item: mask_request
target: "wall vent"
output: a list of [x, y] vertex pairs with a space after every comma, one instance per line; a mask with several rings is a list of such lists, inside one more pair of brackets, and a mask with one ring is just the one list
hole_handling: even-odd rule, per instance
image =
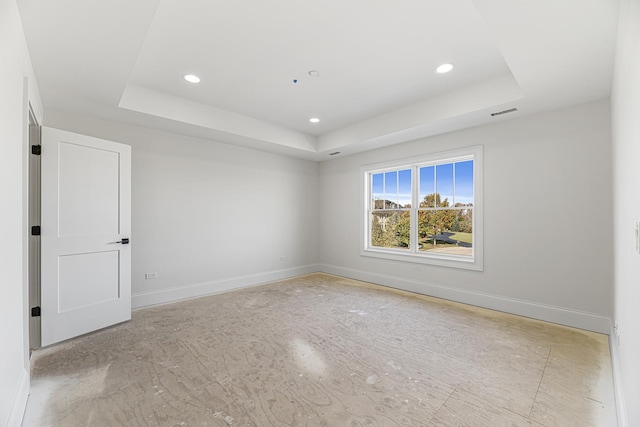
[[518, 109], [516, 108], [512, 108], [510, 109], [504, 110], [497, 112], [496, 112], [489, 114], [493, 117], [518, 111]]

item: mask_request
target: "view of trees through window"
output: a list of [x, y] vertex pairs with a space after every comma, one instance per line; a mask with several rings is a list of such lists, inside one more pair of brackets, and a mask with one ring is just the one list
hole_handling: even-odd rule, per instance
[[[402, 250], [468, 256], [473, 256], [473, 209], [474, 205], [473, 184], [473, 160], [460, 161], [424, 166], [417, 166], [370, 174], [371, 183], [370, 240], [371, 247], [390, 248]], [[417, 189], [413, 192], [413, 185], [417, 185]]]

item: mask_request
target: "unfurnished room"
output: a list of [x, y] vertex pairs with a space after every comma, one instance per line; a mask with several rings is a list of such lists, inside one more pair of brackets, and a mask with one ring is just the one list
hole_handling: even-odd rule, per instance
[[0, 0], [0, 358], [0, 426], [471, 426], [640, 426], [640, 203], [640, 0], [553, 0], [343, 1], [115, 0]]

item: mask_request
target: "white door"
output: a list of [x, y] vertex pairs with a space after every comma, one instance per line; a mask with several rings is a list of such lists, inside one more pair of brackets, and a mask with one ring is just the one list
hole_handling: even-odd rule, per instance
[[128, 320], [131, 316], [131, 263], [129, 239], [130, 235], [130, 207], [131, 155], [130, 146], [50, 128], [42, 127], [41, 178], [42, 182], [41, 229], [41, 318], [42, 346], [48, 345]]

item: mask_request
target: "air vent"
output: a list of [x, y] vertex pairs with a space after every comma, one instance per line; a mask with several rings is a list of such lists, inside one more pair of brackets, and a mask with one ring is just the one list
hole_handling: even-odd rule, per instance
[[518, 111], [518, 109], [516, 108], [512, 108], [510, 109], [509, 109], [497, 112], [491, 113], [492, 118], [493, 117]]
[[339, 154], [341, 153], [338, 151], [334, 152], [328, 154], [331, 156], [333, 156]]

